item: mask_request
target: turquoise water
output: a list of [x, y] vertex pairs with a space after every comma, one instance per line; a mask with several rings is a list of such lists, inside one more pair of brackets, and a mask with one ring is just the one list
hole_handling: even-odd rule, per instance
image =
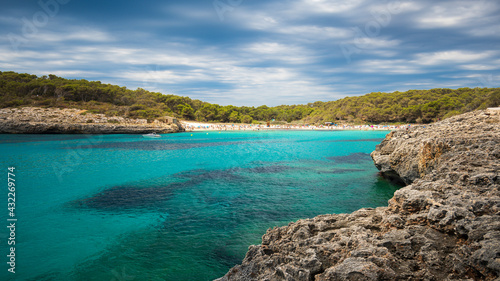
[[[83, 136], [79, 135], [0, 135], [1, 168], [6, 178], [9, 166], [16, 166], [16, 274], [8, 273], [8, 229], [4, 226], [0, 232], [1, 264], [0, 280], [210, 280], [222, 276], [233, 266], [241, 262], [250, 244], [258, 244], [267, 228], [286, 225], [291, 221], [321, 214], [351, 212], [362, 207], [384, 206], [397, 188], [378, 176], [369, 154], [388, 132], [261, 131], [257, 132], [204, 132], [163, 135], [161, 139], [146, 139], [136, 135]], [[7, 199], [0, 219], [7, 225]], [[0, 195], [7, 198], [7, 184]]]

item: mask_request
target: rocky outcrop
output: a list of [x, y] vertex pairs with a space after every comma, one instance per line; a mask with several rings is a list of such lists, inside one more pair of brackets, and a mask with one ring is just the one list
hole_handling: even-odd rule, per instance
[[433, 124], [390, 133], [372, 154], [375, 164], [385, 176], [408, 185], [397, 191], [387, 207], [360, 210], [350, 214], [323, 215], [291, 223], [287, 226], [269, 229], [262, 239], [262, 244], [250, 246], [242, 264], [234, 267], [223, 277], [217, 280], [373, 280], [498, 280], [500, 273], [500, 112], [496, 110], [486, 110], [461, 115]]
[[184, 131], [183, 127], [177, 122], [168, 124], [164, 122], [156, 121], [152, 123], [148, 123], [146, 119], [134, 119], [119, 117], [108, 117], [102, 114], [92, 114], [84, 110], [74, 109], [68, 109], [25, 107], [23, 108], [8, 108], [0, 109], [0, 133], [33, 134], [55, 134], [59, 133], [64, 134], [141, 134], [154, 132], [159, 133], [170, 133]]

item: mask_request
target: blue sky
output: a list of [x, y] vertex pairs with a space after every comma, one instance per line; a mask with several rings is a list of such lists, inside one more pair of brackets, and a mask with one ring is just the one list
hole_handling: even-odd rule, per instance
[[223, 105], [249, 106], [291, 104], [334, 100], [348, 96], [377, 92], [405, 91], [411, 89], [478, 87], [498, 87], [500, 83], [500, 1], [440, 1], [292, 0], [268, 0], [138, 1], [50, 0], [32, 1], [20, 0], [16, 1], [2, 1], [0, 12], [0, 70], [30, 73], [40, 75], [54, 74], [67, 78], [98, 80], [134, 89], [139, 87], [156, 92], [181, 95]]

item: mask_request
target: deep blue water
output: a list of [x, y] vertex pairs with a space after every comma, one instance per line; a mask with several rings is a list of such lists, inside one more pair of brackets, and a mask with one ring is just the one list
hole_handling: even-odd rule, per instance
[[[0, 167], [7, 178], [7, 167], [14, 166], [16, 171], [16, 274], [7, 273], [8, 231], [4, 225], [0, 233], [1, 265], [0, 280], [210, 280], [222, 276], [233, 266], [241, 262], [250, 244], [258, 244], [266, 229], [300, 219], [328, 213], [351, 212], [362, 207], [384, 206], [397, 188], [378, 176], [369, 154], [388, 132], [259, 131], [255, 132], [205, 132], [162, 135], [161, 139], [145, 139], [138, 135], [115, 135], [95, 136], [73, 135], [0, 135]], [[0, 192], [5, 206], [0, 208], [1, 220], [7, 226], [7, 183]]]

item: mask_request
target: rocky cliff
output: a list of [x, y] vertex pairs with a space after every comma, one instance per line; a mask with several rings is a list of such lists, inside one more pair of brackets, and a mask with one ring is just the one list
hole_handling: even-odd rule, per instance
[[271, 229], [262, 237], [262, 244], [250, 246], [243, 263], [234, 267], [220, 280], [377, 280], [499, 280], [500, 272], [500, 110], [486, 110], [461, 115], [433, 124], [390, 133], [372, 154], [375, 164], [384, 176], [407, 185], [396, 192], [386, 208], [362, 209], [351, 214], [324, 215], [291, 223], [287, 226]]
[[68, 109], [26, 107], [22, 108], [8, 108], [0, 109], [0, 133], [37, 134], [51, 134], [55, 133], [68, 134], [141, 134], [154, 132], [159, 133], [169, 133], [182, 131], [184, 130], [180, 123], [167, 123], [156, 121], [152, 123], [148, 123], [146, 119], [134, 119], [119, 117], [107, 117], [101, 114], [92, 114], [84, 110], [74, 109]]

